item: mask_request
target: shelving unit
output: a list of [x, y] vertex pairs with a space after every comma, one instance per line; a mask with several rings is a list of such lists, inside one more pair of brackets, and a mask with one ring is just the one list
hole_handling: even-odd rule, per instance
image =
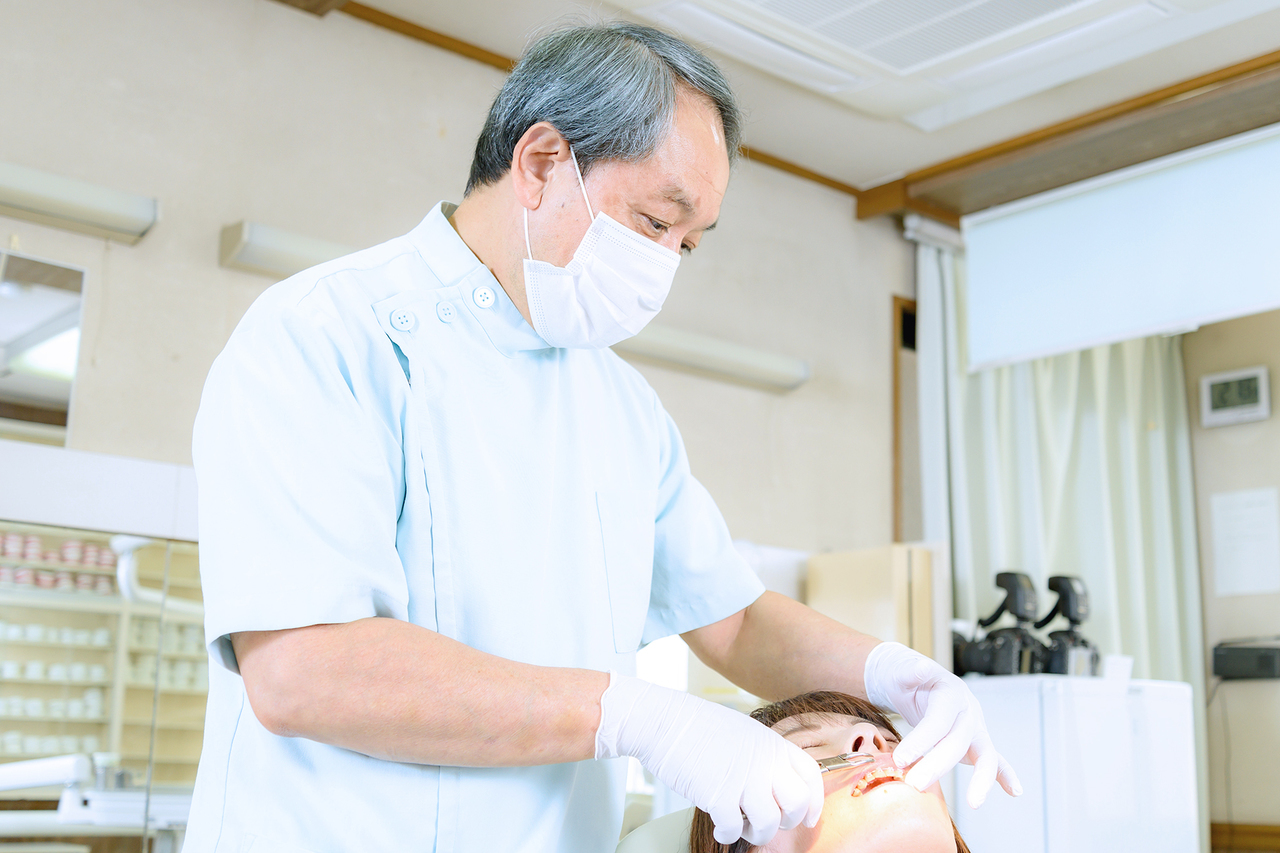
[[[136, 780], [145, 778], [152, 739], [152, 709], [156, 705], [154, 783], [169, 785], [192, 785], [202, 745], [208, 660], [199, 619], [166, 610], [162, 624], [158, 608], [129, 602], [117, 595], [63, 591], [2, 584], [0, 594], [0, 677], [6, 660], [21, 667], [20, 674], [25, 677], [27, 662], [40, 661], [47, 675], [50, 667], [103, 666], [108, 677], [96, 680], [0, 678], [0, 763], [65, 753], [73, 738], [82, 752], [88, 747], [120, 754], [122, 766], [133, 771]], [[137, 553], [139, 582], [156, 590], [162, 588], [167, 560], [170, 595], [200, 600], [197, 549], [193, 543], [169, 540], [142, 547]], [[0, 521], [0, 541], [6, 533], [41, 536], [43, 550], [60, 551], [63, 540], [72, 539], [108, 548], [109, 533]], [[0, 555], [0, 567], [114, 576], [116, 569], [24, 560]], [[62, 629], [100, 631], [105, 628], [111, 637], [108, 645], [60, 642]], [[58, 633], [38, 640], [10, 638], [9, 625], [39, 625]], [[44, 713], [31, 715], [6, 713], [10, 697], [37, 700]], [[67, 716], [65, 707], [75, 699], [85, 716]], [[98, 691], [98, 702], [89, 701], [85, 691]], [[56, 736], [60, 749], [44, 750]], [[100, 707], [89, 717], [85, 705]], [[156, 696], [156, 671], [162, 681]], [[48, 713], [51, 702], [61, 713]]]

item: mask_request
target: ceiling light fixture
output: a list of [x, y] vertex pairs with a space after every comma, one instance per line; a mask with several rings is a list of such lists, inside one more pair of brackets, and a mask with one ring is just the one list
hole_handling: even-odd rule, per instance
[[275, 227], [245, 221], [223, 227], [220, 242], [220, 264], [225, 267], [284, 279], [302, 270], [355, 251], [347, 246], [293, 233]]
[[135, 245], [158, 220], [159, 204], [155, 199], [9, 163], [0, 163], [0, 214]]

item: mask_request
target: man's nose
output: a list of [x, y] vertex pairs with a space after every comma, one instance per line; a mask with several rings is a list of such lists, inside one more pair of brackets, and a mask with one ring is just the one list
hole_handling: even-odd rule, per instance
[[869, 723], [860, 723], [853, 728], [852, 739], [850, 751], [876, 755], [892, 753], [892, 746], [877, 727]]

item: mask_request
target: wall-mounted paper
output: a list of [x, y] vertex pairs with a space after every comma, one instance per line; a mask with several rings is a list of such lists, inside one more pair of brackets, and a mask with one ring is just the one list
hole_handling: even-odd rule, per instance
[[1280, 490], [1272, 488], [1211, 494], [1211, 503], [1215, 588], [1217, 596], [1222, 596], [1280, 593]]

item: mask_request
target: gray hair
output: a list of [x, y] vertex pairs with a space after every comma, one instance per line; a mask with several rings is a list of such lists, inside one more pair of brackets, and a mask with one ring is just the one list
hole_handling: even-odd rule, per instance
[[595, 162], [613, 160], [636, 162], [650, 156], [665, 138], [672, 124], [680, 86], [710, 99], [721, 117], [729, 162], [737, 159], [741, 135], [742, 114], [725, 78], [715, 64], [697, 49], [664, 31], [632, 23], [613, 23], [604, 25], [574, 27], [549, 34], [533, 44], [512, 71], [494, 101], [477, 143], [465, 194], [501, 179], [510, 170], [515, 144], [532, 125], [545, 120], [569, 141], [584, 175]]

